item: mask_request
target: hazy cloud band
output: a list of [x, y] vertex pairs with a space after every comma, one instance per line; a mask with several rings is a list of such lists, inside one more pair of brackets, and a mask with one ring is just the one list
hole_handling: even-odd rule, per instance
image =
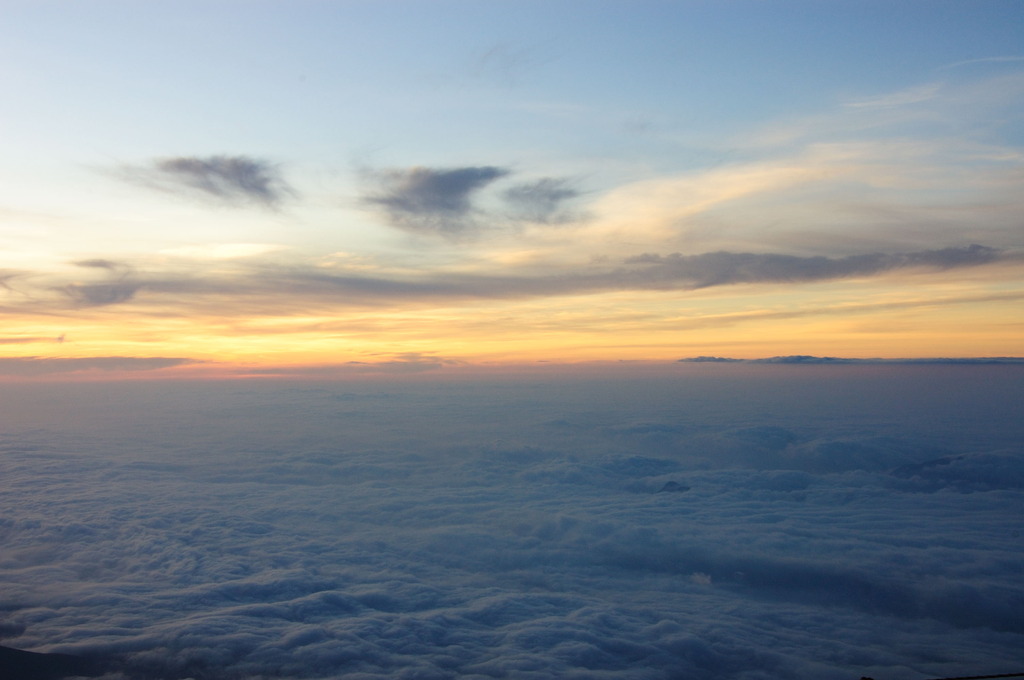
[[255, 296], [304, 300], [342, 299], [354, 304], [426, 300], [511, 299], [593, 293], [612, 290], [694, 290], [715, 286], [768, 283], [801, 283], [873, 276], [903, 270], [944, 270], [988, 265], [1017, 257], [1009, 252], [979, 245], [904, 253], [875, 253], [836, 258], [770, 254], [717, 252], [694, 255], [667, 255], [645, 254], [625, 259], [622, 266], [610, 268], [593, 267], [531, 275], [518, 274], [490, 275], [439, 272], [428, 276], [376, 277], [333, 272], [309, 266], [247, 265], [216, 277], [197, 275], [126, 275], [127, 267], [119, 269], [107, 263], [103, 266], [115, 276], [114, 280], [85, 284], [72, 284], [59, 288], [77, 306], [104, 306], [137, 300], [142, 293], [165, 296]]

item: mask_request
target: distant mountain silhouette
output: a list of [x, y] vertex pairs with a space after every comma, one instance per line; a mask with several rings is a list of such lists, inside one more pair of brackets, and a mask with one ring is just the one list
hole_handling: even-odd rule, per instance
[[743, 359], [709, 356], [702, 356], [679, 359], [678, 362], [689, 363], [742, 363], [765, 364], [968, 364], [972, 365], [981, 364], [1024, 364], [1024, 357], [976, 357], [954, 358], [858, 358], [820, 357], [809, 355], [790, 355], [764, 358], [750, 359]]

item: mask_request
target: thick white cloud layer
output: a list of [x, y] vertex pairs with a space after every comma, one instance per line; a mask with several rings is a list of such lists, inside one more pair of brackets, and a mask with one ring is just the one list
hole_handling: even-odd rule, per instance
[[2, 396], [6, 416], [0, 442], [0, 635], [11, 648], [103, 655], [116, 660], [109, 678], [783, 678], [934, 677], [1024, 670], [1024, 588], [1020, 585], [1024, 426], [1015, 415], [1024, 393], [1024, 370], [1015, 366], [715, 366], [685, 366], [666, 379], [518, 379], [501, 382], [30, 385]]

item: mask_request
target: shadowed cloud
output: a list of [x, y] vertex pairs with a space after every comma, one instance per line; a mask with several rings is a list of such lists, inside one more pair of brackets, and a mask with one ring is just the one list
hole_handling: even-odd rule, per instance
[[113, 280], [100, 283], [75, 283], [64, 286], [61, 290], [72, 300], [74, 305], [80, 307], [98, 307], [126, 302], [132, 299], [141, 287], [139, 282], [132, 280], [132, 268], [124, 263], [98, 258], [79, 261], [74, 263], [77, 266], [88, 269], [97, 269], [109, 272]]
[[627, 259], [626, 264], [640, 265], [633, 275], [652, 284], [661, 279], [667, 286], [689, 282], [693, 288], [742, 283], [814, 281], [872, 275], [895, 270], [916, 268], [947, 269], [983, 265], [997, 261], [1003, 254], [997, 249], [975, 244], [965, 248], [953, 248], [905, 253], [874, 253], [837, 258], [769, 254], [718, 252], [695, 255], [670, 254], [666, 256], [645, 254]]
[[130, 301], [140, 289], [141, 285], [128, 282], [121, 282], [109, 284], [71, 285], [65, 287], [65, 291], [72, 300], [76, 306], [87, 307], [105, 306]]
[[363, 196], [366, 203], [384, 208], [392, 225], [414, 233], [454, 235], [464, 232], [473, 226], [472, 217], [474, 210], [471, 200], [474, 193], [496, 180], [509, 174], [509, 170], [493, 166], [476, 166], [445, 169], [418, 167], [374, 173], [380, 191]]

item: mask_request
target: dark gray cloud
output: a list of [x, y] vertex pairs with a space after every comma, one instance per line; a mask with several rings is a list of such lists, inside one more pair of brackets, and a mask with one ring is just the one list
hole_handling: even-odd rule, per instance
[[721, 285], [791, 282], [796, 283], [876, 275], [897, 270], [958, 268], [987, 265], [1017, 256], [992, 248], [972, 244], [968, 247], [893, 254], [880, 253], [840, 258], [721, 252], [692, 255], [643, 255], [627, 259], [626, 267], [608, 268], [598, 264], [587, 268], [529, 276], [516, 274], [500, 275], [440, 274], [405, 280], [395, 280], [331, 275], [322, 272], [295, 270], [282, 272], [291, 282], [281, 286], [286, 290], [293, 286], [310, 290], [344, 290], [366, 298], [436, 299], [445, 298], [511, 298], [598, 292], [608, 290], [696, 289]]
[[157, 159], [145, 167], [126, 167], [121, 172], [130, 179], [169, 192], [215, 200], [226, 205], [255, 204], [267, 207], [276, 207], [287, 198], [294, 195], [294, 191], [283, 178], [277, 165], [265, 160], [244, 156], [215, 155], [206, 157], [186, 156]]
[[890, 271], [916, 268], [949, 269], [990, 264], [1002, 258], [1004, 254], [998, 249], [975, 244], [970, 246], [904, 253], [875, 253], [835, 258], [820, 256], [809, 257], [777, 254], [738, 253], [724, 251], [694, 255], [674, 253], [669, 255], [645, 254], [627, 259], [626, 263], [637, 267], [630, 276], [654, 285], [659, 281], [668, 286], [686, 284], [694, 288], [744, 283], [797, 282], [848, 278], [874, 275]]
[[384, 209], [392, 225], [412, 232], [425, 234], [458, 235], [474, 226], [472, 198], [474, 194], [494, 181], [509, 174], [508, 169], [492, 166], [475, 166], [444, 169], [420, 167], [376, 172], [373, 177], [379, 187], [363, 197], [364, 203]]
[[580, 195], [579, 191], [571, 185], [569, 181], [563, 178], [543, 178], [532, 182], [519, 184], [506, 190], [503, 195], [513, 210], [513, 217], [539, 223], [552, 223], [563, 222], [571, 219], [571, 215], [562, 208], [566, 202]]
[[[869, 277], [897, 271], [942, 270], [982, 266], [1018, 260], [1019, 254], [978, 245], [966, 247], [892, 254], [880, 253], [837, 258], [767, 254], [720, 252], [691, 255], [642, 255], [628, 258], [617, 266], [599, 262], [569, 269], [553, 268], [540, 273], [481, 274], [438, 271], [411, 272], [386, 277], [300, 265], [283, 265], [270, 259], [235, 263], [232, 269], [221, 267], [217, 274], [196, 270], [142, 272], [121, 263], [100, 259], [78, 262], [81, 267], [105, 273], [105, 279], [50, 286], [78, 307], [95, 307], [132, 302], [142, 290], [168, 313], [177, 308], [184, 313], [197, 313], [204, 309], [232, 315], [248, 313], [259, 314], [284, 307], [314, 309], [326, 304], [358, 306], [496, 299], [517, 299], [602, 292], [612, 290], [691, 290], [714, 286], [767, 283], [800, 283], [855, 277]], [[805, 316], [808, 310], [720, 315], [714, 323], [724, 325], [750, 320]], [[905, 306], [905, 302], [845, 308], [847, 312]], [[969, 298], [976, 301], [1016, 298], [1017, 292]], [[970, 301], [950, 298], [949, 303]]]
[[1013, 256], [993, 248], [974, 245], [969, 247], [896, 254], [875, 254], [837, 258], [720, 252], [688, 256], [673, 254], [668, 256], [644, 255], [626, 260], [629, 267], [608, 269], [597, 265], [590, 269], [556, 272], [535, 276], [513, 275], [461, 275], [441, 274], [423, 279], [404, 281], [330, 276], [317, 272], [291, 272], [296, 282], [355, 290], [368, 295], [423, 297], [509, 298], [596, 292], [607, 290], [694, 289], [718, 285], [749, 283], [801, 282], [873, 275], [895, 270], [921, 268], [946, 269], [986, 265]]
[[84, 307], [94, 307], [112, 305], [127, 302], [133, 299], [142, 286], [138, 283], [124, 281], [120, 282], [93, 284], [71, 284], [63, 288], [63, 292], [70, 298], [75, 306]]

